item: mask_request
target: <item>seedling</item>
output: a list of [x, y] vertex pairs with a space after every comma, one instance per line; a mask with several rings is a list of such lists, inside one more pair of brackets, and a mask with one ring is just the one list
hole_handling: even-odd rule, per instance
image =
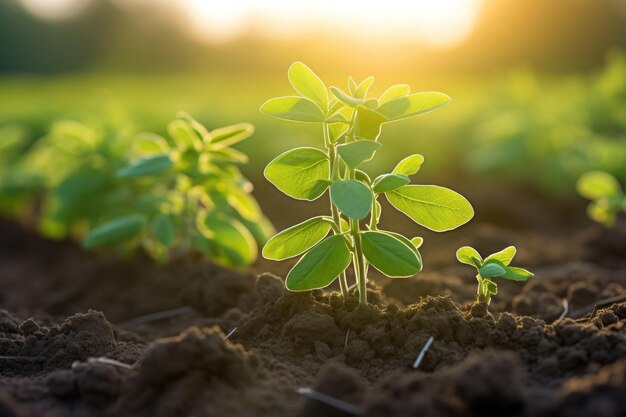
[[607, 227], [611, 226], [615, 223], [618, 213], [622, 212], [626, 212], [626, 197], [622, 188], [618, 181], [615, 177], [608, 173], [600, 171], [591, 171], [581, 176], [577, 182], [577, 191], [583, 197], [592, 200], [587, 209], [589, 217], [593, 220], [602, 224]]
[[246, 155], [230, 147], [251, 135], [254, 127], [244, 123], [210, 131], [188, 115], [183, 114], [168, 125], [169, 140], [154, 134], [142, 134], [133, 143], [135, 157], [115, 172], [118, 209], [113, 208], [106, 214], [106, 219], [88, 233], [83, 242], [87, 248], [140, 242], [148, 252], [158, 259], [166, 259], [173, 254], [185, 255], [192, 250], [198, 251], [219, 263], [231, 266], [247, 265], [256, 259], [257, 243], [264, 244], [273, 232], [271, 225], [262, 214], [258, 205], [250, 193], [252, 186], [236, 166], [247, 161]]
[[391, 172], [372, 179], [361, 168], [363, 163], [372, 159], [383, 144], [378, 141], [383, 124], [423, 114], [446, 105], [451, 100], [446, 94], [435, 92], [411, 93], [409, 85], [393, 85], [377, 98], [367, 96], [374, 79], [369, 77], [359, 84], [349, 77], [347, 92], [337, 87], [330, 87], [330, 93], [323, 81], [303, 63], [297, 61], [289, 68], [288, 79], [298, 95], [270, 99], [260, 107], [262, 112], [280, 119], [321, 125], [323, 148], [303, 147], [286, 151], [269, 163], [264, 172], [266, 178], [282, 192], [295, 199], [313, 201], [328, 192], [330, 200], [330, 215], [314, 217], [287, 229], [270, 239], [263, 249], [264, 258], [281, 260], [304, 254], [286, 277], [286, 287], [292, 291], [305, 291], [326, 287], [338, 278], [343, 296], [348, 297], [348, 284], [345, 271], [352, 262], [354, 268], [360, 303], [367, 304], [367, 274], [370, 264], [388, 277], [410, 277], [422, 270], [422, 259], [418, 249], [422, 243], [420, 236], [410, 239], [400, 234], [378, 229], [382, 206], [378, 200], [382, 194], [396, 208], [424, 227], [440, 232], [453, 229], [469, 221], [474, 213], [471, 204], [459, 194], [446, 188], [430, 185], [410, 185], [410, 177], [418, 172], [424, 160], [423, 156], [416, 154], [403, 158]]
[[522, 268], [509, 266], [516, 253], [516, 247], [510, 246], [499, 252], [490, 255], [484, 260], [476, 250], [469, 246], [465, 246], [457, 250], [456, 257], [462, 263], [475, 267], [478, 273], [476, 277], [478, 284], [476, 302], [490, 304], [492, 296], [497, 294], [498, 290], [497, 283], [492, 280], [495, 278], [501, 278], [514, 281], [527, 281], [534, 274]]

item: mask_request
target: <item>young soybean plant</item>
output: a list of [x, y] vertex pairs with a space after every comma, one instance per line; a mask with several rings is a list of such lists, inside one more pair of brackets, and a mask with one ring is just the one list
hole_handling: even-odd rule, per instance
[[583, 197], [591, 200], [587, 210], [588, 214], [591, 219], [608, 227], [612, 226], [615, 222], [619, 212], [626, 212], [626, 197], [623, 190], [618, 181], [615, 177], [608, 173], [600, 171], [591, 171], [581, 176], [577, 182], [577, 191]]
[[439, 232], [453, 229], [469, 221], [474, 216], [473, 208], [465, 198], [450, 189], [431, 185], [410, 185], [410, 177], [418, 172], [424, 160], [420, 154], [406, 156], [391, 172], [372, 179], [360, 168], [363, 163], [372, 159], [383, 144], [378, 142], [382, 125], [425, 113], [446, 105], [451, 100], [446, 94], [435, 92], [411, 93], [409, 85], [393, 85], [377, 98], [367, 96], [374, 79], [370, 76], [359, 84], [349, 77], [347, 92], [336, 87], [330, 87], [330, 93], [323, 81], [303, 63], [297, 61], [289, 68], [288, 79], [298, 95], [270, 99], [261, 106], [261, 111], [276, 118], [299, 122], [314, 123], [320, 125], [323, 148], [303, 147], [290, 150], [280, 155], [268, 164], [264, 173], [267, 179], [285, 194], [295, 199], [313, 201], [328, 193], [331, 202], [329, 215], [315, 217], [287, 229], [272, 238], [263, 249], [264, 258], [281, 260], [304, 254], [286, 277], [286, 287], [292, 291], [304, 291], [326, 287], [338, 278], [343, 296], [348, 298], [349, 286], [344, 271], [353, 263], [360, 303], [367, 304], [366, 282], [369, 264], [390, 277], [410, 277], [422, 270], [422, 259], [418, 249], [423, 241], [419, 236], [411, 239], [399, 234], [378, 229], [381, 212], [379, 198], [383, 195], [396, 208], [424, 227]]
[[257, 203], [250, 193], [252, 186], [239, 170], [237, 164], [246, 163], [248, 156], [230, 147], [252, 135], [253, 127], [245, 123], [217, 129], [210, 131], [186, 114], [182, 114], [168, 125], [169, 141], [160, 136], [148, 133], [139, 136], [133, 144], [136, 157], [117, 171], [117, 206], [124, 210], [112, 208], [108, 220], [90, 231], [83, 243], [86, 248], [140, 242], [148, 252], [158, 259], [165, 260], [172, 255], [183, 256], [194, 250], [203, 254], [218, 263], [230, 266], [240, 266], [252, 263], [257, 257], [257, 244], [263, 245], [274, 232], [268, 220], [263, 216]]
[[499, 252], [490, 255], [484, 260], [476, 250], [468, 246], [459, 248], [455, 256], [462, 263], [475, 267], [478, 273], [476, 277], [478, 282], [477, 296], [476, 302], [490, 304], [492, 296], [497, 294], [497, 285], [492, 278], [502, 278], [515, 281], [527, 281], [534, 274], [522, 268], [509, 266], [516, 253], [516, 247], [510, 246]]

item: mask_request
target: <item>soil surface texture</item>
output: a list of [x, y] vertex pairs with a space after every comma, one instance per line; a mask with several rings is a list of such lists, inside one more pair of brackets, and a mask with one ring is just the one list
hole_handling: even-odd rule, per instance
[[[626, 221], [609, 230], [593, 225], [572, 233], [534, 232], [521, 228], [512, 230], [476, 222], [447, 237], [425, 241], [426, 270], [415, 278], [391, 280], [372, 273], [368, 306], [360, 306], [354, 297], [344, 301], [335, 287], [308, 293], [288, 293], [281, 279], [290, 264], [259, 263], [248, 270], [230, 270], [196, 259], [161, 266], [141, 257], [123, 261], [109, 254], [84, 252], [73, 243], [48, 241], [14, 222], [0, 220], [0, 416], [31, 417], [143, 416], [147, 417], [272, 416], [328, 417], [337, 416], [437, 416], [614, 417], [626, 415]], [[475, 271], [455, 261], [455, 249], [468, 243], [487, 255], [512, 243], [519, 248], [514, 264], [530, 269], [536, 276], [526, 283], [500, 281], [499, 292], [489, 307], [475, 303]], [[413, 364], [431, 337], [432, 343], [416, 369]]]

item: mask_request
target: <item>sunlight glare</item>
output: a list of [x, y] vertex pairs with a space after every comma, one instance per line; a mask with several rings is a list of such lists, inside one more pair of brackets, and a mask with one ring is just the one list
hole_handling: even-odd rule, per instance
[[236, 36], [247, 29], [254, 28], [260, 33], [272, 37], [290, 37], [306, 34], [320, 33], [324, 35], [334, 34], [369, 39], [380, 39], [419, 40], [432, 46], [442, 47], [455, 45], [464, 40], [472, 30], [481, 8], [483, 0], [386, 0], [383, 5], [369, 5], [361, 0], [318, 0], [314, 2], [287, 2], [280, 0], [266, 0], [262, 2], [250, 0], [230, 0], [226, 1], [202, 0], [184, 0], [181, 4], [189, 17], [193, 30], [200, 36], [208, 40], [216, 41], [228, 39]]

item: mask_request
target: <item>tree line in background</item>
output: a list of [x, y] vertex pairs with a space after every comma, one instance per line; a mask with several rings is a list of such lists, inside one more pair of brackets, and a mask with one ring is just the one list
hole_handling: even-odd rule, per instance
[[[322, 68], [325, 62], [332, 62], [334, 70], [364, 62], [377, 62], [388, 53], [388, 46], [356, 45], [350, 40], [339, 41], [330, 37], [279, 41], [266, 39], [253, 32], [224, 44], [208, 44], [192, 39], [178, 22], [159, 10], [136, 10], [121, 8], [108, 0], [98, 0], [77, 17], [61, 22], [40, 21], [20, 7], [15, 0], [2, 0], [0, 4], [0, 73], [57, 73], [90, 70], [136, 71], [207, 71], [272, 72], [283, 67], [296, 56]], [[401, 57], [394, 55], [395, 63], [408, 71], [473, 72], [493, 71], [521, 64], [540, 70], [555, 71], [589, 70], [601, 65], [608, 49], [626, 46], [626, 5], [620, 0], [588, 1], [584, 0], [499, 0], [486, 2], [474, 32], [463, 44], [447, 50], [434, 50], [412, 43], [398, 46], [408, 53]], [[342, 53], [352, 49], [352, 56]]]

